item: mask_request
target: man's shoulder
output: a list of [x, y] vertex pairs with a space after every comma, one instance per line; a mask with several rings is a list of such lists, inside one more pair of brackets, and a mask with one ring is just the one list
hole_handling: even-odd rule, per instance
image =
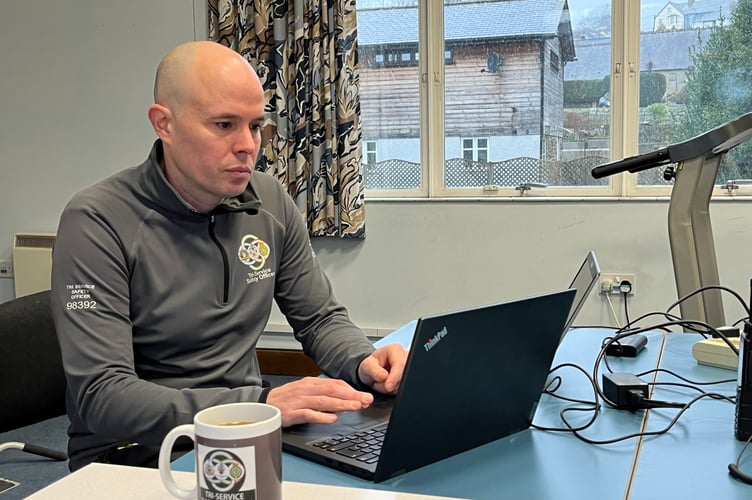
[[137, 167], [134, 167], [122, 170], [80, 190], [70, 200], [67, 205], [68, 210], [79, 208], [84, 208], [88, 209], [97, 208], [112, 207], [113, 205], [124, 204], [133, 199], [133, 193], [138, 183]]
[[276, 192], [285, 191], [280, 181], [275, 176], [270, 173], [256, 170], [251, 177], [251, 184], [258, 189], [268, 190]]
[[275, 212], [288, 209], [292, 200], [285, 187], [275, 176], [267, 172], [255, 171], [251, 177], [250, 186], [260, 200], [265, 210]]

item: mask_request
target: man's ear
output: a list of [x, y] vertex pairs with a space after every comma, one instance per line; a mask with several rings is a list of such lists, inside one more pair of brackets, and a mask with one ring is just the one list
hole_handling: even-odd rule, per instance
[[172, 124], [172, 115], [170, 109], [165, 106], [158, 104], [152, 104], [148, 110], [148, 118], [157, 136], [164, 142], [168, 142], [172, 131], [171, 122]]

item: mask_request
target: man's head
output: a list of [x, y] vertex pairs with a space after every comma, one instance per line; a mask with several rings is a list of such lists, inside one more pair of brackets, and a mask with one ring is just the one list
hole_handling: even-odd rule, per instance
[[178, 193], [199, 212], [209, 212], [225, 198], [236, 196], [243, 192], [251, 175], [260, 146], [260, 130], [264, 116], [263, 89], [255, 71], [240, 54], [214, 42], [202, 41], [183, 44], [170, 51], [158, 65], [154, 89], [154, 104], [148, 109], [148, 117], [164, 148], [164, 173]]

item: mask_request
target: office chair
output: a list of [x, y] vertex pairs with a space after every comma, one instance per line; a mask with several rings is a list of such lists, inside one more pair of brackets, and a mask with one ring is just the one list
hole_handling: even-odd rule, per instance
[[[36, 423], [65, 413], [65, 391], [66, 385], [60, 350], [52, 318], [50, 304], [50, 290], [16, 298], [0, 304], [0, 409], [0, 433]], [[65, 453], [26, 443], [7, 442], [0, 444], [0, 451], [11, 448], [59, 460], [67, 460]]]

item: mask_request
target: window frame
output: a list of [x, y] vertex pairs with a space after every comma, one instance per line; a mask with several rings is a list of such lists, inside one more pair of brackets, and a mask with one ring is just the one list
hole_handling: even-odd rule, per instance
[[[514, 186], [487, 186], [467, 188], [448, 188], [444, 187], [445, 145], [444, 114], [444, 87], [446, 66], [454, 63], [451, 50], [444, 46], [444, 3], [425, 0], [418, 0], [418, 51], [415, 57], [419, 71], [421, 188], [417, 189], [366, 189], [366, 198], [553, 198], [622, 199], [669, 198], [673, 184], [659, 185], [639, 185], [638, 176], [626, 172], [610, 176], [608, 185], [600, 186], [552, 186], [527, 190]], [[611, 161], [637, 154], [639, 146], [639, 105], [641, 10], [640, 2], [624, 2], [612, 0], [611, 5], [610, 119], [609, 157]], [[742, 185], [732, 192], [719, 184], [714, 190], [713, 197], [738, 197], [752, 194], [752, 186]], [[552, 69], [553, 60], [542, 62], [542, 69]], [[560, 62], [558, 71], [564, 71], [564, 65]], [[471, 137], [463, 136], [460, 141]]]

